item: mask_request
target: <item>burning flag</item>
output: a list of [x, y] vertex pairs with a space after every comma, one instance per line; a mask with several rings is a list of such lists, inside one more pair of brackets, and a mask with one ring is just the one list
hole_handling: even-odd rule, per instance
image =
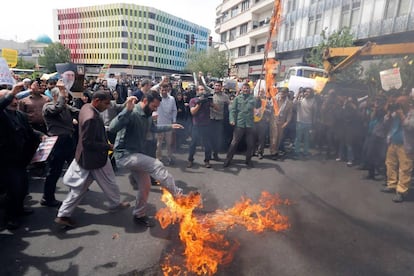
[[168, 207], [159, 210], [156, 216], [160, 223], [163, 229], [172, 224], [179, 223], [179, 236], [184, 246], [185, 268], [182, 268], [179, 264], [175, 264], [172, 258], [173, 254], [168, 255], [161, 266], [163, 271], [164, 275], [185, 275], [188, 273], [194, 273], [197, 275], [214, 275], [217, 271], [218, 265], [227, 264], [231, 262], [235, 251], [239, 245], [237, 241], [228, 241], [224, 234], [225, 231], [238, 225], [246, 228], [246, 230], [256, 233], [260, 233], [268, 229], [276, 232], [285, 230], [289, 228], [288, 218], [280, 214], [276, 208], [276, 206], [289, 204], [289, 202], [267, 192], [262, 192], [260, 199], [256, 204], [250, 198], [243, 198], [231, 208], [226, 210], [218, 210], [213, 213], [202, 216], [198, 216], [193, 213], [195, 209], [202, 208], [201, 194], [197, 193], [193, 193], [176, 199], [165, 189], [163, 191], [162, 200]]

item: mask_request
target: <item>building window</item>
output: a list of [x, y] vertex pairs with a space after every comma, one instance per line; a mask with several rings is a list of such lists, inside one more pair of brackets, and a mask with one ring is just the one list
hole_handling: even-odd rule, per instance
[[154, 46], [150, 45], [148, 46], [148, 50], [154, 52]]
[[292, 40], [294, 35], [294, 31], [295, 27], [294, 22], [289, 22], [291, 23], [286, 23], [285, 26], [285, 39], [284, 39], [285, 41]]
[[221, 32], [220, 39], [221, 37], [220, 41], [222, 42], [226, 42], [227, 40], [227, 32], [223, 32], [222, 34]]
[[246, 46], [241, 46], [243, 47], [239, 47], [238, 50], [238, 54], [239, 58], [241, 56], [245, 56], [246, 54]]
[[386, 19], [400, 16], [405, 15], [409, 13], [410, 1], [408, 0], [387, 0], [386, 4], [385, 13], [385, 17]]
[[233, 17], [237, 15], [238, 13], [238, 6], [236, 6], [232, 8], [231, 11], [231, 17]]
[[257, 52], [264, 52], [265, 48], [265, 44], [260, 44], [262, 45], [258, 45], [257, 48]]
[[121, 47], [121, 48], [126, 49], [128, 48], [128, 43], [124, 42], [122, 42]]
[[248, 24], [247, 23], [243, 23], [245, 24], [240, 25], [240, 35], [245, 34], [243, 33], [247, 33], [247, 28]]
[[235, 40], [237, 32], [237, 30], [238, 29], [234, 28], [230, 30], [229, 33], [229, 41], [231, 41]]
[[341, 19], [341, 27], [351, 27], [356, 25], [359, 23], [359, 19], [360, 9], [361, 0], [351, 0], [353, 1], [342, 6]]
[[148, 56], [148, 61], [150, 62], [154, 62], [154, 57], [152, 56]]
[[312, 36], [316, 34], [320, 34], [322, 30], [322, 15], [320, 14], [315, 15], [317, 16], [310, 16], [309, 19], [308, 30], [307, 34], [308, 36]]
[[249, 8], [249, 6], [250, 0], [246, 0], [242, 2], [241, 6], [241, 10], [242, 12], [248, 10]]
[[149, 12], [148, 15], [149, 13], [149, 18], [153, 19], [157, 18], [156, 17], [155, 13]]
[[287, 11], [288, 13], [296, 10], [296, 0], [288, 0], [287, 3]]
[[155, 30], [155, 28], [154, 24], [150, 23], [149, 22], [148, 27], [149, 29], [154, 30]]

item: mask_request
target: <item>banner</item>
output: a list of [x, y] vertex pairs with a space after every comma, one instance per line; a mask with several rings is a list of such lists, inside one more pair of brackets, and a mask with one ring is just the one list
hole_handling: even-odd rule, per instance
[[32, 159], [31, 163], [43, 162], [46, 161], [52, 150], [58, 138], [58, 136], [53, 136], [45, 138], [45, 140], [40, 143]]
[[2, 56], [6, 61], [9, 67], [16, 67], [16, 66], [18, 62], [18, 51], [13, 49], [3, 48], [2, 51]]
[[395, 68], [386, 70], [380, 72], [380, 78], [382, 87], [385, 91], [389, 91], [391, 89], [398, 89], [402, 87], [402, 82], [400, 72], [400, 68]]

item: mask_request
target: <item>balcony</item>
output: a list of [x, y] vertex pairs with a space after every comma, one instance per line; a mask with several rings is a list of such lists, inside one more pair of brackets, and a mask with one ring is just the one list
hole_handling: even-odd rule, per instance
[[[352, 32], [357, 40], [366, 39], [394, 34], [403, 32], [414, 31], [414, 12], [406, 15], [395, 18], [386, 19], [365, 23], [367, 24], [361, 24], [351, 27]], [[304, 37], [291, 40], [278, 42], [278, 46], [276, 51], [281, 53], [284, 52], [294, 51], [306, 48], [311, 48], [317, 46], [321, 41], [320, 35], [316, 35], [312, 36]]]

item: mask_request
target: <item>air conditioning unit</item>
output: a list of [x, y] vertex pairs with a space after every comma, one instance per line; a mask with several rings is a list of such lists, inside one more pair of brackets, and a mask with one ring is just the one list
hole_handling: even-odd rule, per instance
[[255, 28], [259, 26], [259, 22], [257, 21], [253, 21], [252, 24], [253, 28]]

